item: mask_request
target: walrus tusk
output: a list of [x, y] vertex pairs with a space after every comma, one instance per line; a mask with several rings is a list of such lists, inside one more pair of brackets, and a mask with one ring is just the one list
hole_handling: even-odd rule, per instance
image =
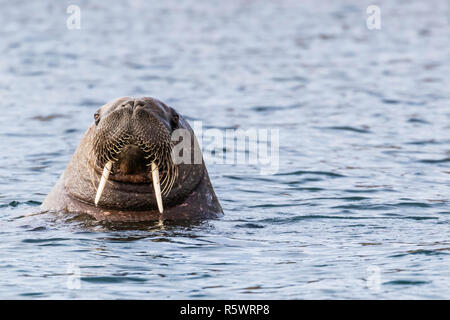
[[160, 187], [160, 183], [158, 166], [153, 162], [151, 164], [152, 178], [155, 195], [157, 202], [158, 208], [160, 213], [163, 213], [163, 207], [161, 191]]
[[95, 205], [96, 207], [98, 203], [103, 192], [106, 182], [108, 179], [112, 166], [113, 162], [112, 161], [108, 161], [105, 166], [102, 175], [101, 180], [98, 187], [95, 199]]

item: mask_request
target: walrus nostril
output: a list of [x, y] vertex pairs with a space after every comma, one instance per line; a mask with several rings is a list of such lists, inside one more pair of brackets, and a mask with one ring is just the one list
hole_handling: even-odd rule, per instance
[[135, 109], [140, 106], [142, 107], [145, 106], [145, 102], [141, 100], [135, 100], [134, 103], [134, 107], [133, 105], [134, 109]]
[[129, 100], [124, 102], [119, 106], [123, 107], [127, 107], [133, 110], [140, 106], [142, 107], [145, 106], [145, 101], [139, 100]]
[[120, 107], [121, 108], [128, 108], [132, 110], [133, 109], [132, 105], [128, 102], [125, 102], [121, 104]]

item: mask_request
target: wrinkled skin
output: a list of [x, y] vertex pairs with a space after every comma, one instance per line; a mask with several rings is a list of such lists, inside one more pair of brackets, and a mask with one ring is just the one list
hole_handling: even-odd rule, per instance
[[[170, 153], [173, 147], [179, 141], [171, 141], [171, 135], [174, 130], [183, 129], [190, 131], [193, 146], [196, 141], [193, 131], [186, 120], [173, 109], [153, 98], [135, 98], [123, 97], [110, 102], [103, 106], [95, 113], [94, 122], [89, 128], [82, 139], [65, 171], [42, 205], [42, 210], [57, 211], [64, 211], [89, 214], [99, 220], [118, 221], [182, 220], [213, 218], [223, 213], [212, 186], [203, 160], [198, 164], [175, 164]], [[163, 196], [164, 210], [162, 214], [158, 211], [152, 181], [151, 171], [149, 166], [151, 161], [157, 162], [160, 169], [161, 188], [167, 192]], [[110, 175], [97, 207], [94, 202], [103, 167], [108, 160], [114, 161]]]

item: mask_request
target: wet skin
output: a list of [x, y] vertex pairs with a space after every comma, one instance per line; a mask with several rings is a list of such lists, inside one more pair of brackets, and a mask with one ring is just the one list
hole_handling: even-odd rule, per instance
[[[176, 130], [186, 130], [192, 136], [192, 146], [197, 145], [193, 131], [185, 119], [172, 108], [154, 98], [135, 98], [123, 97], [110, 102], [101, 107], [94, 115], [94, 122], [87, 130], [66, 169], [42, 205], [42, 210], [57, 211], [64, 211], [88, 214], [99, 220], [120, 221], [181, 220], [214, 218], [224, 213], [213, 189], [203, 160], [198, 163], [178, 163], [174, 161], [171, 153], [174, 147], [180, 141], [172, 141], [172, 133]], [[155, 178], [152, 174], [151, 163], [155, 164], [158, 169], [162, 193], [161, 197], [164, 209], [160, 212], [154, 187]], [[106, 170], [109, 174], [104, 188], [98, 197], [98, 189], [102, 175]], [[198, 150], [192, 147], [191, 160]], [[111, 170], [103, 169], [110, 162]], [[96, 205], [96, 194], [99, 201]]]

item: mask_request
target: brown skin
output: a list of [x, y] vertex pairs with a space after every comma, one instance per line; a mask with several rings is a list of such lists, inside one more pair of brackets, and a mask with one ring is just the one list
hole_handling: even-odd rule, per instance
[[[194, 144], [195, 136], [187, 121], [173, 109], [153, 98], [134, 98], [124, 97], [110, 102], [103, 106], [96, 112], [93, 123], [86, 132], [65, 171], [42, 205], [42, 210], [57, 211], [64, 211], [90, 214], [98, 220], [120, 221], [184, 220], [214, 218], [224, 213], [214, 192], [204, 163], [196, 164], [175, 164], [170, 153], [175, 143], [171, 141], [171, 135], [174, 130], [183, 129], [190, 131]], [[164, 211], [161, 215], [157, 208], [152, 182], [152, 177], [149, 165], [152, 161], [156, 161], [160, 170], [161, 188], [170, 190], [167, 194], [163, 195]], [[104, 165], [109, 160], [114, 161], [111, 174], [97, 206], [93, 204]], [[172, 179], [174, 185], [169, 189]]]

